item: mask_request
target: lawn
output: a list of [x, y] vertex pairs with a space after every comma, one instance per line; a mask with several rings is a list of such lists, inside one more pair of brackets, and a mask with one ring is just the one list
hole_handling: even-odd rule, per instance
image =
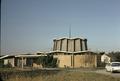
[[33, 77], [28, 76], [30, 77], [26, 76], [21, 76], [15, 75], [17, 76], [12, 76], [7, 80], [5, 81], [120, 81], [120, 78], [116, 78], [111, 76], [99, 74], [92, 72], [78, 72], [80, 71], [76, 72], [78, 71], [73, 72], [67, 71], [61, 71], [55, 74], [50, 74], [46, 75], [42, 74], [41, 76], [41, 74]]

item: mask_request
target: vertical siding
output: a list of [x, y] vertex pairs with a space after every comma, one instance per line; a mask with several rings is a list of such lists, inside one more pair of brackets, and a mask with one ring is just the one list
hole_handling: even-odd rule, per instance
[[85, 50], [88, 50], [87, 43], [87, 39], [84, 40], [85, 46]]
[[76, 39], [75, 42], [75, 51], [82, 51], [80, 50], [81, 48], [80, 43], [80, 39]]
[[69, 52], [73, 52], [74, 50], [74, 40], [70, 40], [69, 38], [68, 43], [68, 50]]
[[61, 49], [62, 47], [62, 51], [67, 51], [67, 39], [63, 39], [62, 42], [62, 46]]
[[56, 49], [56, 40], [54, 40], [53, 49], [54, 52]]
[[59, 40], [57, 40], [57, 50], [60, 50], [60, 45], [61, 41]]
[[71, 67], [71, 55], [54, 55], [54, 58], [57, 58], [59, 62], [58, 63], [58, 67], [63, 68], [67, 67]]
[[96, 55], [93, 55], [86, 54], [82, 55], [75, 55], [74, 58], [74, 67], [78, 68], [81, 67], [98, 67], [96, 66], [97, 62], [96, 59]]
[[81, 38], [80, 41], [80, 51], [83, 51], [82, 40]]
[[8, 64], [9, 63], [13, 66], [11, 67], [15, 67], [15, 65], [14, 60], [15, 62], [14, 58], [7, 58], [9, 59], [4, 59], [4, 65]]
[[97, 67], [97, 55], [91, 54], [92, 53], [88, 54], [90, 53], [82, 54], [74, 55], [74, 57], [71, 53], [71, 55], [64, 55], [64, 53], [60, 53], [57, 55], [53, 55], [55, 56], [53, 57], [58, 59], [58, 67], [62, 68], [67, 67], [73, 68], [74, 66], [74, 68], [87, 67]]
[[82, 41], [82, 49], [84, 52], [85, 48], [85, 44], [83, 39]]

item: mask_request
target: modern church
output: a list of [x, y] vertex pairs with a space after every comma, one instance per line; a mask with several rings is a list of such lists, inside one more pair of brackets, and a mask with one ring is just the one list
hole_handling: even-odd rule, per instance
[[53, 42], [54, 42], [53, 45], [53, 51], [49, 52], [49, 54], [51, 54], [55, 57], [53, 58], [57, 58], [59, 60], [57, 61], [58, 67], [63, 68], [78, 68], [85, 67], [89, 67], [94, 68], [92, 67], [97, 67], [98, 58], [96, 54], [88, 50], [87, 41], [87, 39], [81, 38], [61, 38], [59, 39], [54, 39]]

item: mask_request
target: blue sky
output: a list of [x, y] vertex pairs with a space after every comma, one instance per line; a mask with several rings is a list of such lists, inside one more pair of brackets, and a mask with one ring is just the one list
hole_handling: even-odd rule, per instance
[[93, 51], [119, 51], [120, 49], [120, 0], [2, 0], [2, 12], [1, 33], [1, 48], [2, 54], [10, 54], [29, 53], [33, 53], [39, 51], [47, 51], [52, 50], [53, 44], [53, 39], [55, 38], [68, 37], [69, 28], [70, 24], [71, 26], [72, 37], [80, 37], [87, 38], [88, 40], [88, 48]]

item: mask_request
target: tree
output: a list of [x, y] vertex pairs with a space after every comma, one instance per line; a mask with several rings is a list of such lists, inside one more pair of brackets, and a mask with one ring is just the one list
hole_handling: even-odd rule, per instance
[[0, 68], [4, 66], [4, 62], [3, 59], [0, 59]]
[[120, 52], [110, 52], [109, 54], [111, 57], [112, 62], [113, 61], [117, 61], [120, 62]]
[[38, 64], [42, 64], [43, 67], [47, 67], [50, 68], [48, 67], [52, 68], [57, 67], [57, 58], [53, 58], [53, 55], [48, 55], [46, 56], [41, 56], [37, 59], [36, 63]]

